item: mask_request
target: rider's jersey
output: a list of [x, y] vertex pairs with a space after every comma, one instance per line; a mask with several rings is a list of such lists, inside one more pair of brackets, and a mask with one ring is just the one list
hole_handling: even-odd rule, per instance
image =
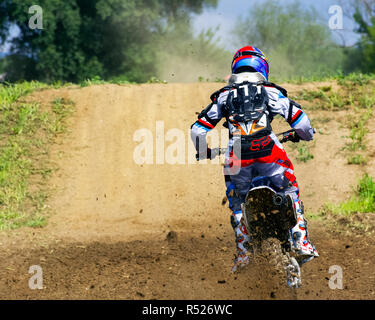
[[[273, 116], [281, 115], [297, 133], [302, 140], [313, 140], [314, 131], [306, 114], [299, 105], [284, 95], [283, 92], [274, 86], [265, 84], [264, 87], [268, 94], [268, 116], [272, 122]], [[225, 113], [227, 100], [231, 89], [229, 89], [220, 93], [217, 97], [200, 115], [195, 123], [191, 126], [191, 137], [198, 153], [203, 154], [207, 149], [206, 134], [214, 128], [226, 114]], [[261, 128], [263, 122], [261, 118], [256, 125], [252, 124], [247, 126], [243, 124], [232, 121], [227, 121], [227, 126], [229, 130], [229, 148], [233, 147], [234, 142], [237, 137], [245, 135], [250, 136]], [[277, 140], [272, 130], [269, 135], [272, 140]], [[278, 140], [274, 142], [278, 145]]]

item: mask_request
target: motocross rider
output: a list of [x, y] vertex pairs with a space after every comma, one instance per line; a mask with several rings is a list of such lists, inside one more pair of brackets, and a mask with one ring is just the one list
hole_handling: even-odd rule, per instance
[[[212, 103], [200, 113], [197, 121], [191, 126], [191, 137], [197, 151], [197, 159], [211, 159], [215, 157], [214, 150], [209, 148], [206, 141], [206, 134], [219, 123], [222, 118], [226, 118], [225, 126], [229, 129], [229, 143], [225, 158], [224, 173], [226, 188], [226, 193], [231, 211], [231, 224], [234, 230], [237, 252], [232, 270], [234, 272], [249, 263], [249, 254], [248, 245], [251, 240], [245, 227], [241, 222], [242, 214], [241, 206], [250, 187], [250, 183], [254, 177], [259, 176], [269, 177], [273, 184], [279, 188], [292, 193], [294, 199], [297, 216], [297, 225], [290, 230], [293, 245], [297, 253], [301, 256], [303, 263], [319, 256], [317, 251], [309, 239], [302, 204], [299, 198], [299, 189], [294, 172], [294, 168], [283, 147], [272, 130], [270, 124], [274, 116], [281, 115], [295, 131], [294, 143], [300, 140], [308, 141], [313, 139], [314, 131], [306, 114], [302, 109], [300, 105], [288, 98], [286, 90], [268, 81], [269, 71], [269, 65], [266, 57], [260, 49], [251, 46], [247, 46], [236, 52], [232, 64], [232, 73], [228, 85], [211, 96]], [[259, 84], [256, 88], [257, 94], [264, 91], [266, 98], [266, 109], [263, 116], [258, 121], [254, 121], [250, 127], [236, 122], [234, 118], [229, 116], [233, 98], [244, 97], [244, 103], [249, 103], [253, 96], [247, 92], [239, 95], [240, 89], [245, 90], [244, 84]], [[255, 150], [236, 157], [234, 147], [236, 137], [244, 137], [249, 144], [248, 150]], [[237, 161], [237, 171], [231, 171]], [[260, 83], [263, 89], [258, 89]]]

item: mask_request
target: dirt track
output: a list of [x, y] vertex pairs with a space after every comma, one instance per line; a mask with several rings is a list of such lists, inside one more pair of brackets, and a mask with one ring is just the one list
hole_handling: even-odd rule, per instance
[[[76, 112], [71, 120], [70, 133], [54, 147], [51, 157], [60, 169], [50, 182], [56, 190], [49, 203], [52, 214], [47, 227], [38, 230], [26, 228], [0, 235], [1, 256], [0, 269], [0, 298], [57, 299], [72, 298], [87, 299], [292, 299], [292, 295], [276, 277], [262, 277], [268, 270], [263, 263], [255, 263], [252, 268], [235, 276], [229, 273], [234, 251], [233, 233], [229, 221], [229, 209], [221, 204], [225, 191], [220, 164], [214, 165], [181, 164], [139, 165], [133, 161], [133, 150], [139, 143], [133, 141], [134, 131], [144, 128], [152, 131], [156, 151], [155, 139], [156, 121], [164, 120], [165, 132], [176, 127], [185, 133], [186, 149], [190, 142], [187, 133], [199, 110], [208, 104], [208, 97], [221, 84], [154, 84], [133, 86], [106, 85], [35, 92], [29, 99], [48, 104], [57, 97], [71, 98], [76, 104]], [[315, 221], [309, 221], [310, 235], [322, 256], [303, 267], [303, 288], [298, 291], [298, 299], [375, 299], [375, 277], [372, 266], [375, 261], [373, 241], [368, 237], [352, 235], [348, 237], [338, 234]], [[357, 166], [348, 166], [340, 151], [345, 142], [341, 137], [347, 133], [336, 120], [340, 117], [345, 117], [345, 113], [336, 112], [332, 121], [322, 127], [324, 134], [318, 134], [313, 151], [315, 158], [304, 164], [294, 163], [301, 190], [301, 195], [308, 212], [315, 212], [327, 201], [339, 201], [348, 197], [361, 172]], [[344, 290], [332, 290], [328, 288], [329, 268], [332, 264], [342, 266], [344, 274]], [[43, 267], [44, 289], [32, 291], [28, 288], [29, 266], [35, 264]], [[330, 115], [323, 112], [310, 113], [312, 119]], [[165, 240], [172, 229], [177, 235], [177, 239]], [[277, 132], [287, 127], [276, 122], [274, 128]], [[368, 163], [367, 171], [374, 171], [373, 160]], [[295, 86], [286, 87], [292, 91], [299, 89]]]

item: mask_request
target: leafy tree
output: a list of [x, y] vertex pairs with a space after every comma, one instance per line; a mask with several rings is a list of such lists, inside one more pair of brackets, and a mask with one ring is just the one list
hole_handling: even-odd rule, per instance
[[188, 20], [190, 12], [199, 13], [206, 6], [213, 6], [217, 5], [217, 0], [57, 0], [39, 0], [37, 4], [43, 8], [43, 30], [33, 30], [29, 28], [28, 23], [30, 16], [28, 12], [29, 7], [35, 3], [31, 0], [3, 0], [0, 4], [0, 38], [3, 43], [7, 39], [10, 26], [16, 24], [20, 30], [20, 36], [12, 40], [12, 55], [8, 60], [7, 65], [11, 80], [24, 79], [36, 79], [45, 81], [62, 80], [75, 82], [98, 76], [106, 79], [118, 76], [122, 76], [131, 81], [144, 81], [156, 73], [157, 69], [155, 62], [156, 53], [155, 48], [155, 42], [169, 25], [180, 19]]
[[[354, 20], [357, 24], [356, 33], [357, 31], [361, 36], [354, 49], [348, 49], [347, 54], [346, 69], [349, 71], [360, 71], [368, 73], [375, 73], [375, 0], [365, 0], [359, 1], [357, 0], [350, 3]], [[354, 60], [357, 63], [353, 63]]]
[[308, 9], [303, 9], [298, 1], [292, 4], [280, 4], [270, 0], [265, 3], [257, 4], [256, 3], [246, 18], [242, 19], [238, 22], [234, 31], [238, 35], [239, 45], [253, 45], [261, 49], [268, 57], [270, 61], [270, 75], [280, 79], [301, 76], [326, 75], [337, 71], [342, 68], [343, 50], [336, 45], [331, 38], [330, 33], [326, 22], [320, 21], [318, 13], [312, 8]]

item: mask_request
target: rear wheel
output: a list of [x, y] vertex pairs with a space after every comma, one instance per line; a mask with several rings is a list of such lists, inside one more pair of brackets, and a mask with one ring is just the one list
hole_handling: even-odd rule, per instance
[[296, 259], [294, 257], [290, 257], [289, 253], [286, 253], [289, 258], [289, 261], [285, 269], [287, 277], [288, 285], [291, 288], [297, 288], [301, 287], [302, 283], [301, 282], [301, 273], [300, 266]]
[[267, 259], [270, 264], [281, 274], [286, 277], [289, 288], [299, 288], [301, 285], [301, 276], [300, 267], [298, 263], [295, 258], [290, 256], [289, 253], [284, 251], [281, 246], [280, 241], [274, 238], [267, 238], [262, 243], [262, 251], [264, 255]]

